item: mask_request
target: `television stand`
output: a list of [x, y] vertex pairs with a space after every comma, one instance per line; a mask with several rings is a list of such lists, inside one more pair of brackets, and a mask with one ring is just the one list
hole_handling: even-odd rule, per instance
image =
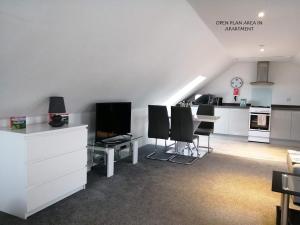
[[126, 139], [125, 139], [121, 142], [108, 143], [98, 142], [92, 142], [88, 144], [88, 150], [90, 151], [91, 157], [91, 167], [94, 166], [94, 155], [101, 153], [105, 153], [106, 158], [107, 176], [108, 177], [110, 177], [114, 175], [114, 174], [115, 152], [127, 149], [131, 153], [132, 157], [132, 164], [136, 164], [138, 161], [138, 140], [143, 136], [132, 136]]

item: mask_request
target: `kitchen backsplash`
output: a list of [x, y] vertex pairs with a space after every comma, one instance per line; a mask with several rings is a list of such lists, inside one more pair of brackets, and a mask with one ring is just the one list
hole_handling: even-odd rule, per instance
[[252, 105], [259, 106], [271, 106], [272, 102], [272, 88], [270, 87], [262, 86], [264, 87], [257, 86], [253, 86], [251, 90], [251, 97], [250, 101]]

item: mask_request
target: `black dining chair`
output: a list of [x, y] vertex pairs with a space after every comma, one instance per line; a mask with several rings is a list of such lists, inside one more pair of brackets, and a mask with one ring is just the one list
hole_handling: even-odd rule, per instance
[[[160, 153], [165, 153], [169, 146], [167, 146], [167, 141], [169, 138], [170, 129], [170, 125], [168, 113], [167, 108], [166, 106], [156, 105], [149, 105], [148, 108], [148, 137], [151, 138], [155, 138], [155, 151], [146, 156], [148, 157], [146, 158], [156, 160], [166, 161], [172, 157], [174, 156], [167, 154], [162, 154]], [[165, 147], [163, 152], [160, 152], [157, 147], [157, 139], [164, 139], [165, 141]]]
[[[198, 147], [203, 148], [207, 148], [209, 152], [213, 150], [214, 149], [210, 147], [210, 135], [213, 133], [214, 129], [214, 123], [212, 122], [201, 122], [198, 128], [195, 132], [195, 134], [208, 137], [208, 142], [207, 146], [199, 146], [198, 144]], [[199, 104], [197, 112], [197, 115], [205, 115], [214, 116], [214, 105], [203, 104]]]
[[[171, 109], [171, 128], [170, 139], [175, 141], [176, 142], [185, 142], [188, 150], [191, 154], [190, 155], [191, 159], [187, 162], [177, 161], [176, 158], [181, 155], [178, 151], [178, 146], [175, 142], [175, 153], [179, 153], [172, 157], [169, 161], [176, 163], [185, 164], [191, 164], [196, 160], [198, 159], [198, 155], [199, 155], [198, 149], [194, 142], [195, 137], [194, 132], [194, 126], [192, 112], [190, 107], [184, 107], [172, 106]], [[190, 144], [193, 144], [194, 148], [197, 151], [196, 156], [193, 156], [193, 147], [190, 146]]]

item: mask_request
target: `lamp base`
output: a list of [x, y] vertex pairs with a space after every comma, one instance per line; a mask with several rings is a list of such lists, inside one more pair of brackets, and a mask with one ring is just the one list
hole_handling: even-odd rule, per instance
[[60, 127], [64, 125], [65, 124], [62, 120], [60, 123], [55, 123], [52, 121], [48, 123], [50, 124], [49, 125], [53, 127]]
[[50, 126], [55, 127], [60, 127], [64, 125], [66, 123], [64, 122], [66, 121], [62, 120], [62, 116], [58, 115], [54, 115], [52, 118], [52, 119], [49, 123]]

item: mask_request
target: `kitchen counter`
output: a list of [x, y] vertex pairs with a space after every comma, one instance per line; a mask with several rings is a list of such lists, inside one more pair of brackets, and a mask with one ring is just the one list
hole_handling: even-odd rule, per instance
[[[250, 108], [251, 104], [247, 104], [247, 106], [245, 107], [240, 107], [240, 103], [224, 103], [221, 105], [215, 105], [216, 108], [235, 108], [235, 109], [239, 108], [244, 109], [248, 109]], [[193, 105], [193, 107], [198, 107], [198, 105]]]
[[[278, 105], [275, 104], [271, 105], [272, 110], [285, 110], [296, 111], [300, 111], [300, 105]], [[245, 107], [240, 107], [240, 104], [238, 103], [223, 103], [222, 105], [216, 106], [214, 107], [219, 108], [242, 108], [240, 109], [250, 108], [251, 104], [247, 104], [247, 106]]]
[[272, 110], [285, 110], [296, 111], [300, 111], [300, 106], [298, 105], [278, 105], [272, 104], [274, 105], [271, 105]]
[[250, 107], [251, 106], [241, 107], [239, 105], [237, 106], [233, 106], [221, 105], [217, 105], [214, 107], [219, 108], [227, 108], [242, 109], [249, 109]]
[[[296, 111], [300, 111], [300, 105], [284, 105], [272, 104], [271, 106], [272, 110], [285, 110]], [[251, 106], [251, 104], [247, 104], [247, 106], [245, 107], [240, 107], [240, 104], [238, 103], [224, 103], [221, 105], [215, 105], [216, 108], [224, 108], [245, 109], [249, 109]], [[199, 105], [193, 105], [197, 107]]]
[[251, 104], [247, 104], [247, 106], [245, 107], [240, 107], [240, 104], [238, 103], [224, 103], [221, 105], [217, 105], [214, 107], [221, 108], [237, 108], [244, 109], [248, 109], [250, 108]]

